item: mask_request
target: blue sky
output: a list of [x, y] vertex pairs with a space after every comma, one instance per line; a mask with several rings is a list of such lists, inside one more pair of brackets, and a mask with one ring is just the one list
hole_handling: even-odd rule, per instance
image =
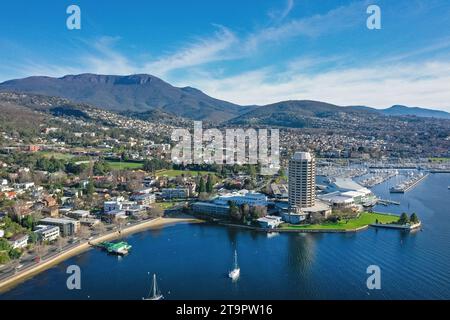
[[[0, 13], [0, 81], [35, 75], [60, 76], [87, 72], [106, 74], [151, 73], [177, 86], [191, 86], [196, 87], [215, 97], [243, 104], [263, 104], [292, 99], [313, 99], [344, 105], [369, 105], [375, 107], [386, 107], [396, 104], [428, 107], [450, 111], [450, 0], [351, 1], [347, 0], [226, 0], [164, 0], [93, 1], [85, 0], [45, 0], [35, 1], [3, 1]], [[81, 9], [82, 30], [67, 30], [66, 25], [66, 7], [76, 3]], [[370, 30], [366, 27], [367, 7], [376, 3], [381, 9], [382, 30]]]

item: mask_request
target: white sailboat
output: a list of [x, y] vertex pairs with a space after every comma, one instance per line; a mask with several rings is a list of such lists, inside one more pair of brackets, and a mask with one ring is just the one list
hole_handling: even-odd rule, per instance
[[234, 262], [234, 269], [230, 271], [228, 275], [233, 281], [237, 280], [240, 276], [240, 269], [237, 262], [237, 252], [235, 249]]
[[148, 298], [144, 298], [143, 300], [163, 300], [164, 298], [164, 297], [159, 290], [157, 286], [156, 275], [155, 273], [153, 276], [153, 282], [151, 291], [149, 294]]

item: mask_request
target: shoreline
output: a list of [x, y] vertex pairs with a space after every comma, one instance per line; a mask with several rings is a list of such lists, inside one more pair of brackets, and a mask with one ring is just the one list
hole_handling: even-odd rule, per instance
[[92, 244], [97, 244], [101, 242], [114, 240], [120, 237], [140, 232], [159, 228], [180, 223], [202, 223], [202, 220], [195, 218], [185, 216], [187, 217], [161, 217], [137, 224], [124, 229], [120, 233], [117, 231], [103, 235], [90, 241], [83, 242], [70, 249], [62, 252], [57, 255], [21, 271], [7, 278], [0, 282], [0, 293], [8, 291], [17, 285], [42, 272], [70, 258], [80, 254], [93, 248]]
[[217, 223], [218, 225], [235, 228], [240, 228], [259, 232], [270, 233], [353, 233], [363, 231], [368, 229], [371, 225], [367, 225], [352, 229], [302, 229], [300, 228], [296, 229], [280, 228], [270, 229], [243, 225], [227, 223]]

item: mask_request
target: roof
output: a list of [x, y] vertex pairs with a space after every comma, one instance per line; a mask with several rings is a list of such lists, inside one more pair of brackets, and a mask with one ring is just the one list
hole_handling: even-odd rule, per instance
[[303, 208], [301, 208], [302, 211], [307, 212], [318, 212], [325, 211], [330, 209], [330, 206], [326, 203], [319, 200], [316, 200], [315, 205], [311, 207]]
[[337, 177], [335, 178], [334, 179], [333, 184], [339, 189], [357, 191], [363, 189], [364, 189], [364, 187], [357, 183], [352, 180], [353, 179], [347, 178], [343, 178]]
[[68, 218], [53, 218], [49, 217], [40, 220], [39, 223], [56, 223], [61, 224], [74, 223], [76, 220]]
[[307, 152], [295, 152], [295, 153], [292, 158], [293, 160], [298, 161], [307, 160], [305, 161], [310, 161], [312, 160], [312, 156], [311, 153]]

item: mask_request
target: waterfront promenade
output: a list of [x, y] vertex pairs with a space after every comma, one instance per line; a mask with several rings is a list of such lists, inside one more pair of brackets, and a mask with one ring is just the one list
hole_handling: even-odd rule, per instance
[[150, 229], [154, 229], [178, 223], [199, 223], [203, 221], [187, 216], [180, 216], [178, 217], [161, 217], [135, 224], [118, 231], [113, 231], [99, 236], [89, 241], [87, 240], [81, 242], [70, 246], [61, 252], [59, 252], [37, 263], [32, 263], [17, 272], [0, 279], [0, 292], [5, 291], [25, 280], [61, 262], [92, 248], [92, 246], [101, 242], [114, 240], [127, 235]]

